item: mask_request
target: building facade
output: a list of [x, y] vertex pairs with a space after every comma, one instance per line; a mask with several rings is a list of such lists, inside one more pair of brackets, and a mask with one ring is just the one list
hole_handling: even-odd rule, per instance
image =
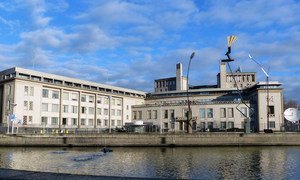
[[70, 130], [79, 129], [104, 129], [122, 127], [126, 123], [131, 121], [131, 106], [136, 105], [143, 104], [145, 96], [144, 92], [96, 83], [50, 74], [33, 71], [16, 67], [0, 72], [0, 101], [2, 106], [0, 108], [1, 126], [6, 127], [12, 123], [10, 120], [14, 120], [13, 122], [15, 127], [31, 129], [29, 128], [66, 129]]
[[[137, 120], [147, 122], [152, 122], [156, 125], [161, 127], [165, 131], [186, 131], [186, 113], [188, 109], [187, 96], [187, 88], [189, 88], [189, 94], [191, 103], [192, 117], [193, 122], [192, 125], [194, 131], [210, 131], [216, 129], [226, 131], [237, 129], [243, 130], [248, 126], [252, 132], [264, 131], [264, 129], [271, 129], [274, 131], [281, 131], [283, 126], [283, 96], [281, 84], [277, 82], [256, 82], [256, 76], [254, 72], [241, 72], [241, 70], [231, 73], [227, 72], [225, 63], [220, 62], [220, 72], [217, 76], [217, 85], [187, 87], [186, 81], [182, 81], [182, 64], [176, 64], [176, 77], [167, 78], [155, 80], [155, 92], [147, 94], [144, 104], [133, 106], [133, 120]], [[170, 79], [176, 83], [176, 90], [168, 88], [158, 85], [158, 83], [165, 85]]]

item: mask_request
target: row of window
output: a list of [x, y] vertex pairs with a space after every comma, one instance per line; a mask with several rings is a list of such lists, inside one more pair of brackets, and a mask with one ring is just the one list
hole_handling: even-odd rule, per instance
[[[63, 100], [72, 101], [78, 101], [78, 93], [75, 93], [63, 92], [62, 97]], [[81, 98], [81, 102], [85, 102], [94, 103], [95, 101], [95, 96], [91, 95], [88, 95], [82, 94], [80, 100]], [[105, 103], [103, 104], [108, 104], [109, 100], [108, 101], [108, 97], [97, 97], [97, 103], [100, 104]], [[120, 99], [112, 98], [111, 101], [111, 105], [121, 106], [122, 104], [122, 100]], [[50, 94], [50, 90], [46, 89], [43, 89], [42, 92], [42, 97], [45, 98], [50, 98], [51, 96], [48, 94]], [[59, 97], [59, 91], [53, 90], [52, 90], [52, 99], [58, 99]]]
[[[41, 125], [45, 126], [49, 123], [52, 125], [58, 125], [58, 117], [41, 117]], [[78, 119], [76, 118], [62, 118], [62, 125], [66, 126], [69, 125], [77, 126], [78, 124]], [[90, 118], [90, 119], [81, 118], [80, 121], [80, 125], [85, 126], [94, 126], [94, 119]], [[105, 126], [105, 127], [109, 126], [109, 120], [107, 119], [102, 119], [104, 120], [98, 119], [97, 118], [96, 125], [99, 126]], [[116, 120], [112, 119], [111, 122], [111, 126], [122, 126], [122, 121], [120, 120]], [[50, 122], [47, 121], [49, 120]], [[24, 123], [24, 120], [23, 121]]]

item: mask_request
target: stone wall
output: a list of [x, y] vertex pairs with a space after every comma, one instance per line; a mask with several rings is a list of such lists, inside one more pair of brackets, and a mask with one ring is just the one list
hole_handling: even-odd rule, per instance
[[0, 146], [175, 146], [246, 146], [253, 146], [286, 145], [300, 145], [300, 133], [280, 133], [266, 134], [262, 133], [258, 134], [230, 133], [199, 133], [195, 134], [125, 134], [106, 134], [84, 135], [70, 135], [72, 134], [55, 135], [0, 135]]

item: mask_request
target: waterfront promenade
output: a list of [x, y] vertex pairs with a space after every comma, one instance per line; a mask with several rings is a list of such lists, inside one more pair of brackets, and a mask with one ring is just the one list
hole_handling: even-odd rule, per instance
[[127, 147], [136, 147], [140, 146], [147, 147], [161, 147], [208, 146], [273, 146], [300, 145], [300, 133], [273, 133], [269, 134], [261, 133], [254, 133], [250, 134], [240, 133], [206, 133], [184, 134], [141, 134], [121, 133], [103, 134], [50, 134], [45, 135], [41, 134], [7, 134], [0, 134], [0, 146], [60, 146], [65, 147], [88, 146], [109, 146], [116, 147], [120, 146]]

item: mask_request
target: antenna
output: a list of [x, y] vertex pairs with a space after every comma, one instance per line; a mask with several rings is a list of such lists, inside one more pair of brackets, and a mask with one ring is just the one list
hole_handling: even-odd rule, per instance
[[[255, 62], [261, 69], [266, 76], [267, 77], [269, 77], [269, 75], [265, 70], [260, 63], [259, 63], [249, 54], [248, 53], [249, 58]], [[270, 68], [270, 66], [268, 69], [268, 73]]]
[[284, 115], [285, 119], [286, 119], [291, 122], [295, 123], [295, 122], [299, 121], [300, 118], [299, 113], [300, 111], [296, 108], [289, 108], [284, 111]]

